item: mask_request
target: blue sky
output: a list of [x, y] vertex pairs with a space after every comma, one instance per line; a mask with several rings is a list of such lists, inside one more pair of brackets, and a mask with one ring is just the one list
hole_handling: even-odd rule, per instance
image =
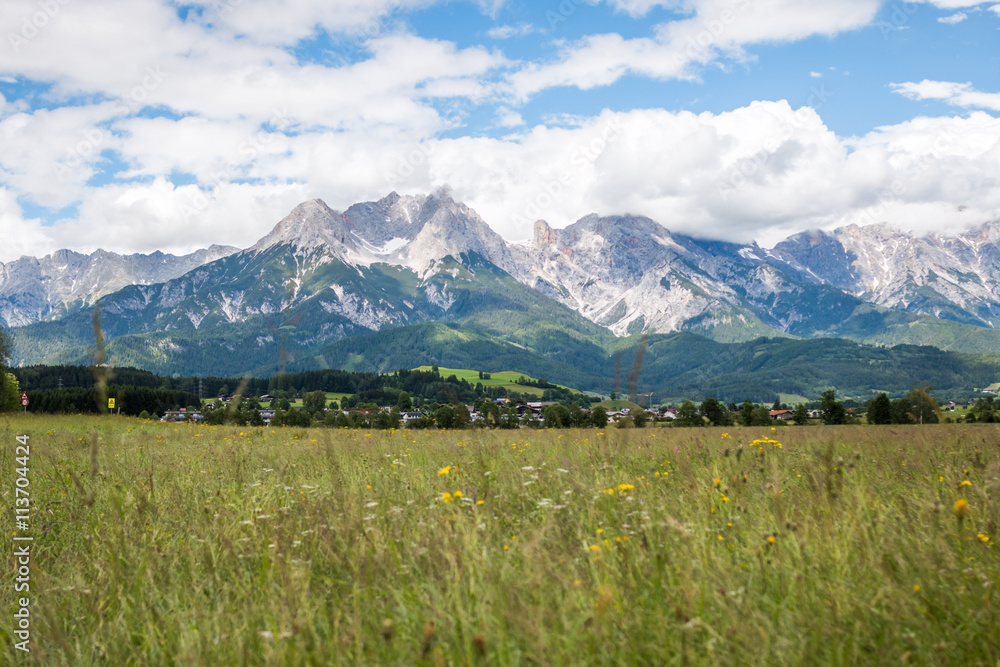
[[396, 191], [413, 194], [447, 187], [509, 240], [527, 238], [537, 217], [562, 227], [588, 213], [648, 215], [675, 232], [768, 245], [797, 230], [882, 222], [919, 232], [958, 230], [1000, 217], [1000, 3], [950, 0], [909, 3], [874, 0], [568, 0], [532, 3], [516, 0], [194, 0], [5, 0], [0, 12], [0, 191], [0, 262], [59, 249], [185, 252], [214, 243], [249, 246], [301, 200], [319, 196], [336, 209]]

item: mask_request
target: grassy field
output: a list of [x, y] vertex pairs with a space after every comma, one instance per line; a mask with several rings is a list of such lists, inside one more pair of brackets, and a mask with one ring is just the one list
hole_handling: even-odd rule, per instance
[[[49, 665], [544, 664], [784, 665], [847, 664], [996, 665], [1000, 657], [1000, 557], [995, 542], [1000, 513], [1000, 428], [995, 426], [829, 427], [577, 431], [387, 432], [214, 427], [149, 423], [132, 419], [10, 415], [0, 420], [5, 574], [0, 580], [0, 663]], [[30, 568], [31, 654], [13, 650], [15, 604], [14, 535], [32, 535]], [[16, 435], [29, 434], [30, 528], [25, 534], [14, 526]]]
[[[478, 370], [458, 369], [439, 367], [439, 374], [444, 378], [454, 375], [460, 380], [464, 379], [473, 386], [480, 382], [484, 387], [501, 386], [511, 391], [538, 396], [542, 395], [545, 390], [535, 387], [516, 384], [518, 378], [524, 377], [530, 380], [538, 379], [519, 372], [505, 371], [490, 373], [490, 379], [480, 379]], [[432, 370], [432, 366], [421, 366], [413, 370], [428, 371]], [[564, 385], [554, 385], [562, 387]]]

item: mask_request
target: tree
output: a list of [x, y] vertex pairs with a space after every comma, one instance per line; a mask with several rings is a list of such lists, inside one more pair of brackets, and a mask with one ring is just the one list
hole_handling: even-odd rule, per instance
[[614, 392], [614, 391], [610, 393], [610, 400], [614, 401], [615, 400], [617, 399], [617, 392]]
[[648, 420], [648, 416], [644, 410], [634, 410], [630, 416], [631, 416], [633, 423], [636, 428], [644, 428]]
[[606, 427], [608, 422], [608, 418], [606, 409], [600, 406], [592, 408], [591, 415], [591, 421], [594, 427], [601, 429]]
[[753, 414], [755, 407], [751, 402], [745, 401], [740, 408], [739, 422], [744, 426], [749, 426], [753, 425]]
[[938, 415], [939, 409], [935, 399], [928, 394], [933, 387], [929, 385], [918, 387], [914, 387], [907, 393], [906, 398], [912, 409], [913, 420], [919, 424], [935, 424], [939, 422]]
[[686, 400], [678, 410], [674, 423], [676, 426], [703, 426], [704, 422], [702, 418], [698, 413], [697, 407], [692, 401]]
[[578, 428], [587, 426], [589, 421], [587, 415], [582, 410], [578, 403], [573, 403], [569, 409], [569, 418], [571, 426]]
[[764, 406], [756, 406], [751, 413], [751, 426], [766, 426], [771, 424], [772, 422], [769, 409]]
[[774, 410], [778, 410], [782, 409], [782, 408], [780, 400], [780, 396], [776, 398], [771, 409]]
[[16, 377], [12, 374], [6, 372], [0, 367], [0, 401], [0, 412], [5, 412], [20, 410], [20, 397], [21, 391]]
[[436, 410], [434, 415], [437, 426], [442, 429], [447, 429], [452, 428], [455, 424], [455, 413], [453, 408], [449, 405], [442, 405]]
[[835, 394], [835, 390], [831, 389], [823, 392], [821, 400], [821, 407], [824, 423], [828, 425], [838, 425], [847, 423], [847, 414], [842, 402], [836, 401]]
[[966, 421], [984, 423], [993, 423], [998, 421], [995, 411], [996, 407], [994, 399], [991, 395], [990, 397], [978, 399], [966, 416]]
[[714, 426], [728, 425], [728, 415], [724, 406], [715, 398], [709, 397], [704, 400], [700, 407], [700, 411], [709, 421]]
[[412, 401], [409, 393], [405, 391], [401, 391], [397, 400], [396, 409], [399, 412], [409, 412], [412, 408]]
[[326, 393], [320, 390], [318, 390], [306, 394], [303, 399], [303, 407], [311, 414], [321, 413], [326, 408]]
[[251, 426], [264, 426], [265, 424], [264, 420], [258, 409], [254, 409], [249, 411], [249, 415], [248, 424]]
[[543, 426], [547, 428], [564, 428], [570, 426], [570, 411], [564, 406], [556, 404], [548, 406], [543, 410]]
[[793, 420], [796, 425], [804, 425], [808, 423], [809, 417], [809, 411], [805, 404], [798, 404], [793, 413]]
[[878, 425], [892, 424], [892, 404], [886, 393], [880, 393], [877, 397], [867, 402], [867, 420], [869, 424]]

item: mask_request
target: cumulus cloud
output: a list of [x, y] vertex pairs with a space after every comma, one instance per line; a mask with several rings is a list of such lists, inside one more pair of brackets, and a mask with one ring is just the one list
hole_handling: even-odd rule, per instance
[[[511, 77], [514, 90], [521, 99], [526, 99], [549, 87], [573, 86], [584, 90], [613, 83], [629, 73], [660, 79], [691, 79], [697, 74], [694, 68], [711, 63], [722, 57], [741, 59], [745, 57], [744, 47], [753, 44], [799, 40], [814, 35], [833, 35], [869, 24], [879, 10], [880, 0], [845, 0], [835, 3], [818, 3], [807, 0], [681, 0], [674, 2], [654, 2], [643, 0], [615, 0], [612, 5], [633, 15], [643, 14], [657, 4], [690, 14], [689, 18], [671, 21], [654, 26], [652, 36], [627, 39], [615, 33], [587, 36], [575, 42], [563, 44], [558, 59], [548, 63], [531, 64]], [[558, 22], [560, 16], [555, 13], [549, 22]]]
[[[318, 196], [340, 210], [356, 202], [380, 198], [392, 190], [416, 195], [449, 185], [454, 196], [476, 209], [490, 225], [509, 240], [529, 238], [536, 218], [562, 227], [589, 213], [648, 215], [673, 231], [718, 239], [771, 243], [794, 231], [882, 221], [920, 232], [952, 228], [1000, 216], [1000, 187], [993, 175], [1000, 172], [1000, 120], [980, 111], [965, 118], [921, 118], [876, 130], [859, 138], [842, 138], [827, 128], [817, 110], [779, 102], [759, 102], [721, 114], [640, 110], [602, 113], [566, 127], [537, 126], [503, 138], [473, 137], [425, 140], [402, 146], [391, 139], [332, 132], [283, 138], [273, 154], [255, 161], [250, 182], [176, 186], [160, 177], [144, 183], [108, 185], [86, 191], [76, 217], [45, 228], [25, 220], [9, 191], [0, 192], [0, 224], [5, 234], [4, 260], [22, 252], [48, 251], [66, 246], [87, 250], [112, 239], [114, 251], [187, 251], [216, 242], [249, 247], [300, 201]], [[184, 159], [180, 151], [160, 156], [162, 170]], [[195, 136], [211, 135], [211, 128], [199, 128]]]
[[918, 83], [910, 82], [890, 84], [893, 91], [913, 100], [939, 100], [953, 106], [994, 110], [1000, 112], [1000, 93], [990, 93], [980, 91], [974, 88], [970, 82], [963, 83], [942, 81], [924, 80]]
[[939, 23], [943, 23], [953, 25], [960, 23], [964, 21], [968, 18], [967, 14], [963, 12], [959, 12], [948, 16], [938, 18], [937, 20]]

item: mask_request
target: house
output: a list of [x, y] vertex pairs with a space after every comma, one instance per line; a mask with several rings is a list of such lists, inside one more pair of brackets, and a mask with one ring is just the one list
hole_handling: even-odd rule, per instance
[[402, 412], [400, 415], [404, 424], [404, 425], [413, 423], [420, 419], [424, 415], [419, 412]]
[[769, 413], [770, 418], [773, 420], [779, 420], [788, 421], [793, 419], [794, 415], [793, 411], [789, 410], [782, 410], [771, 410]]
[[197, 422], [203, 419], [203, 414], [199, 411], [187, 411], [185, 407], [178, 410], [170, 410], [166, 411], [160, 421], [173, 422], [177, 422], [192, 421]]
[[821, 418], [822, 416], [822, 411], [818, 409], [814, 409], [809, 411], [809, 417], [815, 419]]

